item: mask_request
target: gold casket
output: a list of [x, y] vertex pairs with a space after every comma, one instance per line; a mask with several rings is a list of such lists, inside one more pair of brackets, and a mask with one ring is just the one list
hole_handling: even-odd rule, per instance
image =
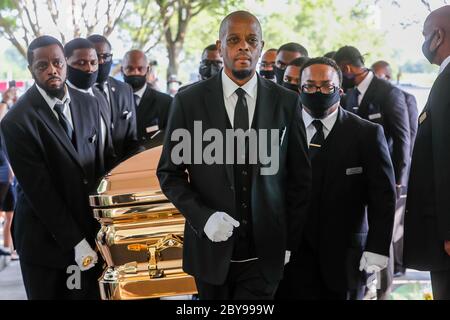
[[100, 291], [103, 300], [123, 300], [155, 298], [195, 294], [197, 292], [194, 279], [182, 271], [182, 254], [183, 236], [185, 219], [168, 200], [161, 191], [156, 174], [156, 170], [162, 149], [160, 139], [156, 139], [148, 145], [145, 150], [122, 162], [103, 178], [98, 187], [98, 194], [90, 196], [90, 202], [93, 209], [95, 218], [100, 222], [101, 226], [97, 236], [97, 246], [106, 263], [106, 267], [99, 281]]

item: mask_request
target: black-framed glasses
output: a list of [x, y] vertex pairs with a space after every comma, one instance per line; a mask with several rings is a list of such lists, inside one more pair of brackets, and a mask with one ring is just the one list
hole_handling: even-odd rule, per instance
[[112, 60], [113, 54], [107, 53], [103, 53], [105, 54], [99, 54], [97, 55], [99, 60], [104, 60], [106, 62], [110, 62]]
[[301, 91], [304, 93], [313, 94], [317, 92], [320, 92], [324, 94], [331, 94], [339, 90], [339, 87], [332, 85], [326, 85], [318, 86], [310, 84], [306, 84], [301, 86]]

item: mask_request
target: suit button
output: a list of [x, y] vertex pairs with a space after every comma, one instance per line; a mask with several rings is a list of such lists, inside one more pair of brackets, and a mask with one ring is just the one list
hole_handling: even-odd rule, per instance
[[83, 179], [83, 183], [86, 185], [89, 183], [87, 179]]
[[232, 186], [230, 186], [230, 188], [233, 192], [234, 191], [234, 187]]
[[244, 219], [240, 222], [244, 225], [247, 225], [248, 221]]
[[247, 209], [247, 207], [248, 207], [246, 203], [242, 203], [242, 208]]
[[248, 190], [246, 189], [248, 188], [244, 187], [241, 189], [245, 192]]
[[248, 173], [247, 171], [243, 170], [242, 173], [242, 175], [246, 176]]

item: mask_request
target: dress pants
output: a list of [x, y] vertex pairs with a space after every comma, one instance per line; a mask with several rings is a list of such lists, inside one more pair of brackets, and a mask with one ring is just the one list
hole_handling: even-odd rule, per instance
[[433, 297], [434, 300], [450, 300], [450, 270], [446, 270], [442, 271], [434, 271], [430, 272], [432, 285]]

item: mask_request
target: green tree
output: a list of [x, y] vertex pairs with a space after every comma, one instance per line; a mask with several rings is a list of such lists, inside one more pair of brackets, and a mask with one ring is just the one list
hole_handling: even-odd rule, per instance
[[[58, 30], [62, 42], [65, 43], [68, 34], [70, 34], [70, 38], [85, 35], [87, 36], [93, 33], [95, 29], [102, 28], [103, 35], [108, 36], [111, 34], [121, 17], [129, 0], [99, 0], [95, 1], [79, 0], [68, 0], [64, 1], [56, 0], [0, 0], [0, 36], [5, 37], [19, 52], [22, 56], [26, 57], [26, 49], [32, 40], [48, 31], [41, 27], [49, 21], [54, 25], [50, 30]], [[70, 12], [70, 16], [62, 15], [61, 12]], [[69, 30], [66, 29], [69, 24]]]

